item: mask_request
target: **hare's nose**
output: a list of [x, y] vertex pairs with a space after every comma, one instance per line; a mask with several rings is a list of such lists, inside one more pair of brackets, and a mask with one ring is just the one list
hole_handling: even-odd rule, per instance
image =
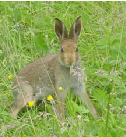
[[73, 65], [74, 64], [74, 60], [73, 59], [69, 59], [67, 62], [68, 65]]
[[70, 62], [67, 64], [71, 66], [73, 63], [74, 62]]

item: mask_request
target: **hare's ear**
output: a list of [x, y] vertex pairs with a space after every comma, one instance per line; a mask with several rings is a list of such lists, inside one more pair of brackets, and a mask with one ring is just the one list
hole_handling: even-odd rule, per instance
[[81, 29], [81, 16], [79, 16], [73, 23], [70, 30], [69, 37], [71, 39], [79, 40], [78, 39], [79, 35], [80, 35]]
[[61, 40], [66, 39], [68, 34], [67, 35], [67, 30], [65, 24], [57, 18], [55, 18], [55, 32], [56, 34], [60, 41]]

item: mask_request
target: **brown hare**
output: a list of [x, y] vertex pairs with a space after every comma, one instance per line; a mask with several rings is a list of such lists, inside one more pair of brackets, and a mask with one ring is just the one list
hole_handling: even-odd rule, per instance
[[[14, 103], [9, 112], [10, 113], [12, 117], [16, 118], [18, 113], [23, 107], [27, 105], [28, 101], [30, 101], [34, 100], [35, 102], [39, 99], [44, 99], [51, 95], [56, 99], [58, 103], [55, 104], [57, 109], [57, 116], [60, 118], [64, 118], [64, 111], [65, 97], [67, 94], [69, 90], [75, 94], [84, 104], [86, 103], [89, 107], [94, 116], [97, 117], [98, 115], [85, 90], [84, 79], [84, 75], [81, 68], [80, 64], [81, 60], [80, 55], [78, 51], [77, 44], [78, 38], [80, 34], [81, 30], [81, 17], [78, 17], [73, 23], [68, 34], [65, 24], [57, 18], [55, 20], [55, 32], [60, 42], [60, 48], [58, 53], [56, 54], [48, 55], [41, 58], [29, 64], [20, 71], [17, 75], [15, 79], [13, 84], [14, 90]], [[59, 86], [63, 88], [63, 90], [59, 90]]]

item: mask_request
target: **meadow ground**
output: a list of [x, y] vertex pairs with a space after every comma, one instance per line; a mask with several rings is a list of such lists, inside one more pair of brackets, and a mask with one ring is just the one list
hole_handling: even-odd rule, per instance
[[[88, 1], [80, 2], [27, 2], [23, 1], [21, 2], [0, 2], [0, 136], [7, 137], [24, 137], [28, 136], [43, 137], [83, 137], [126, 137], [126, 30], [126, 2], [104, 2], [86, 2]], [[45, 55], [58, 52], [59, 47], [59, 43], [54, 32], [54, 18], [58, 18], [64, 22], [68, 28], [71, 24], [78, 16], [82, 16], [82, 31], [78, 43], [78, 45], [82, 60], [82, 66], [85, 70], [86, 78], [86, 89], [101, 118], [93, 118], [83, 106], [77, 102], [73, 102], [69, 99], [67, 100], [66, 107], [66, 120], [62, 123], [62, 127], [60, 127], [59, 121], [52, 112], [50, 108], [51, 104], [47, 103], [46, 102], [44, 111], [39, 107], [36, 106], [30, 109], [25, 108], [20, 112], [18, 122], [9, 116], [7, 112], [13, 102], [13, 96], [11, 87], [11, 83], [13, 80], [13, 76], [23, 67], [36, 59]]]

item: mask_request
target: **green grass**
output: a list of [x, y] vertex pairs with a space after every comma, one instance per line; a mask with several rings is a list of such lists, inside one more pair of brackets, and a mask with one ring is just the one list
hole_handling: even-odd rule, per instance
[[[42, 136], [53, 137], [67, 136], [78, 137], [122, 137], [126, 136], [126, 30], [126, 2], [86, 2], [44, 2], [35, 2], [0, 2], [0, 127], [0, 135], [4, 137], [21, 137], [32, 136], [38, 137]], [[82, 106], [78, 104], [78, 105], [69, 100], [66, 104], [67, 109], [66, 112], [66, 120], [62, 124], [62, 129], [59, 124], [60, 122], [53, 114], [49, 104], [47, 103], [44, 111], [39, 107], [32, 108], [31, 110], [24, 109], [19, 113], [20, 119], [17, 121], [10, 117], [7, 112], [10, 106], [13, 102], [13, 96], [11, 86], [12, 80], [7, 79], [9, 75], [15, 75], [23, 67], [36, 59], [45, 55], [58, 52], [59, 43], [54, 32], [54, 18], [56, 17], [63, 21], [67, 26], [69, 28], [73, 21], [80, 15], [82, 16], [82, 31], [78, 43], [78, 45], [82, 60], [82, 67], [85, 68], [86, 78], [86, 89], [93, 103], [101, 116], [101, 118], [93, 119], [90, 113], [86, 114], [81, 110]], [[76, 110], [75, 106], [77, 107], [78, 111]]]

